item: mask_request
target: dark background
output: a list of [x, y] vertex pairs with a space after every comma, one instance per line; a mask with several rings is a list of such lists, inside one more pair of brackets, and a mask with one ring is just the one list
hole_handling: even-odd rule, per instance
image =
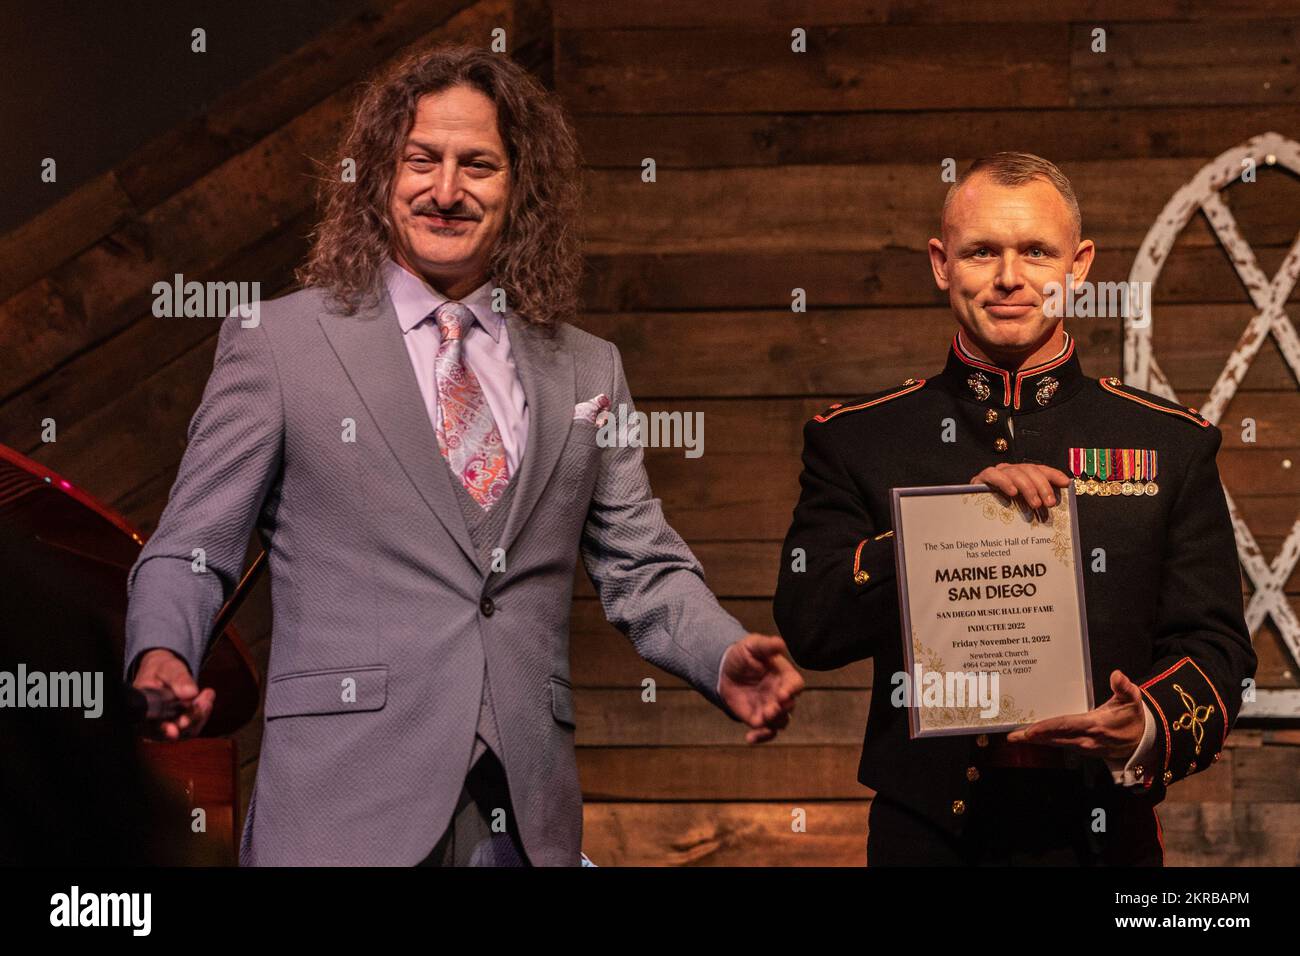
[[[109, 170], [132, 151], [173, 126], [198, 116], [222, 94], [235, 88], [327, 26], [366, 7], [364, 0], [165, 0], [97, 2], [93, 0], [7, 0], [0, 7], [0, 64], [4, 65], [4, 94], [0, 98], [0, 129], [5, 130], [5, 148], [0, 151], [0, 182], [5, 183], [0, 232], [12, 229], [100, 173]], [[58, 181], [47, 185], [38, 178], [45, 157], [56, 157]], [[207, 53], [191, 53], [191, 31], [198, 26], [208, 31]]]

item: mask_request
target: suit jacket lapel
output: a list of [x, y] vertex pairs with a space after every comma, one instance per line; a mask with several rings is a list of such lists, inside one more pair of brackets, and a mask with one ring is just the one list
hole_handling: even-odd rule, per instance
[[329, 313], [318, 316], [318, 322], [396, 459], [428, 507], [432, 510], [476, 569], [478, 561], [460, 505], [455, 499], [449, 470], [438, 449], [436, 435], [430, 422], [391, 301], [381, 284], [378, 305], [349, 316]]
[[528, 440], [519, 473], [514, 479], [519, 482], [503, 534], [500, 546], [507, 551], [528, 519], [555, 467], [572, 423], [575, 379], [572, 355], [529, 323], [509, 312], [506, 319], [511, 349], [529, 408]]

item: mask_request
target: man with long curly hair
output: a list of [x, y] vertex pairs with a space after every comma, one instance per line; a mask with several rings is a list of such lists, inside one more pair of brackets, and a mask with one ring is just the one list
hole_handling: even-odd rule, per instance
[[700, 566], [652, 497], [638, 443], [603, 441], [598, 420], [631, 400], [617, 348], [573, 327], [581, 262], [576, 229], [579, 159], [572, 129], [552, 96], [508, 58], [468, 48], [442, 48], [410, 56], [366, 88], [322, 191], [323, 216], [295, 293], [261, 306], [259, 322], [246, 328], [235, 314], [222, 325], [215, 361], [167, 507], [130, 575], [127, 666], [136, 686], [170, 689], [187, 709], [154, 729], [170, 739], [197, 733], [211, 712], [214, 693], [195, 684], [214, 614], [239, 578], [253, 525], [269, 540], [274, 617], [261, 756], [239, 853], [242, 864], [577, 865], [582, 829], [568, 635], [574, 566], [580, 552], [608, 617], [647, 660], [683, 678], [732, 717], [747, 724], [750, 743], [772, 738], [787, 722], [802, 683], [779, 638], [747, 633], [706, 588]]

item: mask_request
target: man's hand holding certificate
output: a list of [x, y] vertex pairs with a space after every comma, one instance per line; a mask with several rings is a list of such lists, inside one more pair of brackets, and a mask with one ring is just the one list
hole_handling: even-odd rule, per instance
[[[1144, 707], [1139, 686], [1119, 669], [1110, 673], [1111, 698], [1104, 704], [1087, 712], [1041, 720], [1012, 732], [1007, 737], [1008, 742], [1058, 746], [1086, 755], [1122, 760], [1132, 754], [1142, 737], [1144, 728]], [[1060, 470], [1035, 464], [1002, 464], [985, 469], [971, 479], [971, 483], [984, 483], [1033, 508], [1050, 508], [1056, 504], [1055, 487], [1067, 487], [1071, 480]]]
[[[912, 737], [1006, 731], [1051, 718], [1088, 714], [1093, 703], [1076, 509], [1069, 478], [1057, 470], [1023, 464], [986, 469], [966, 485], [893, 489], [900, 604], [908, 670], [895, 678], [895, 702], [908, 707]], [[1081, 725], [1058, 728], [1071, 735], [1083, 729]], [[1064, 497], [1055, 494], [1053, 484], [1068, 489]]]

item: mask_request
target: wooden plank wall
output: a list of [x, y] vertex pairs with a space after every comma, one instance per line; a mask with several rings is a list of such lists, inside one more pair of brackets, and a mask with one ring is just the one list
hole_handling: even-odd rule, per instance
[[[576, 119], [589, 167], [587, 245], [592, 272], [584, 325], [619, 344], [634, 394], [645, 410], [703, 411], [706, 454], [688, 461], [679, 450], [647, 450], [652, 478], [672, 523], [694, 547], [723, 603], [750, 628], [768, 631], [779, 550], [797, 493], [802, 422], [826, 404], [938, 370], [954, 323], [923, 255], [945, 192], [939, 164], [1001, 149], [1029, 149], [1058, 162], [1077, 187], [1086, 231], [1101, 247], [1093, 279], [1126, 280], [1137, 247], [1169, 197], [1214, 155], [1262, 131], [1300, 135], [1295, 21], [1274, 21], [1270, 3], [1244, 4], [1227, 11], [1206, 4], [841, 2], [596, 4], [556, 0], [554, 82]], [[807, 676], [809, 685], [790, 730], [772, 744], [746, 749], [735, 727], [677, 682], [641, 663], [585, 597], [574, 611], [574, 662], [589, 853], [600, 863], [862, 864], [869, 792], [855, 781], [872, 673], [869, 663]], [[1296, 863], [1300, 858], [1300, 752], [1295, 732], [1240, 732], [1216, 771], [1176, 786], [1161, 813], [1170, 863]], [[1186, 229], [1156, 289], [1156, 353], [1185, 403], [1199, 407], [1253, 310], [1205, 221]], [[1220, 469], [1269, 558], [1297, 516], [1300, 407], [1295, 377], [1267, 344], [1222, 421], [1257, 418], [1258, 442], [1244, 446], [1239, 428], [1226, 428]], [[1226, 197], [1270, 277], [1300, 228], [1300, 184], [1276, 170]], [[1120, 374], [1120, 327], [1109, 319], [1073, 323], [1089, 374]], [[1268, 626], [1259, 637], [1262, 685], [1294, 687], [1298, 675]], [[650, 675], [663, 687], [656, 705], [641, 702], [639, 682]], [[1105, 26], [1109, 55], [1090, 53], [1091, 29]], [[807, 29], [809, 53], [790, 53], [793, 28]], [[793, 288], [807, 290], [809, 313], [790, 312]], [[807, 833], [792, 833], [792, 811], [807, 813]], [[656, 160], [656, 182], [640, 178], [644, 159]], [[1291, 575], [1286, 590], [1295, 606], [1300, 574]]]
[[[588, 277], [582, 325], [618, 343], [640, 408], [705, 412], [706, 455], [650, 449], [648, 466], [671, 521], [697, 551], [723, 604], [752, 630], [774, 631], [770, 603], [779, 549], [796, 495], [801, 422], [826, 403], [936, 370], [953, 322], [930, 280], [923, 253], [943, 195], [938, 163], [1003, 148], [1030, 149], [1060, 163], [1079, 191], [1087, 233], [1102, 247], [1093, 278], [1123, 280], [1145, 231], [1171, 193], [1216, 153], [1266, 130], [1299, 135], [1297, 19], [1279, 20], [1268, 0], [1243, 0], [1229, 8], [1167, 0], [1152, 4], [983, 0], [967, 3], [813, 0], [778, 3], [581, 3], [564, 0], [377, 0], [367, 13], [330, 31], [19, 230], [0, 238], [0, 440], [73, 478], [149, 532], [163, 508], [212, 359], [217, 322], [151, 318], [150, 285], [171, 275], [262, 282], [264, 295], [287, 290], [312, 222], [310, 178], [337, 133], [358, 76], [411, 44], [440, 38], [480, 42], [494, 26], [507, 26], [515, 55], [557, 89], [574, 116], [586, 155]], [[796, 723], [776, 743], [749, 749], [735, 726], [677, 680], [643, 663], [606, 623], [583, 576], [572, 624], [587, 851], [599, 864], [862, 864], [869, 794], [855, 779], [871, 680], [870, 663], [810, 674]], [[1179, 785], [1161, 811], [1171, 863], [1294, 864], [1300, 857], [1300, 732], [1240, 731], [1215, 771]], [[1199, 406], [1252, 310], [1208, 228], [1198, 220], [1185, 231], [1157, 289], [1156, 354], [1185, 402]], [[1259, 441], [1248, 447], [1228, 428], [1219, 464], [1267, 557], [1276, 552], [1300, 505], [1296, 379], [1267, 344], [1223, 420], [1258, 419]], [[1300, 193], [1294, 178], [1268, 171], [1250, 188], [1233, 187], [1227, 199], [1270, 276], [1300, 225]], [[1118, 327], [1102, 321], [1075, 325], [1090, 374], [1120, 373]], [[1297, 687], [1295, 668], [1268, 625], [1257, 638], [1263, 686]], [[271, 616], [265, 582], [238, 618], [258, 664], [265, 667]], [[244, 801], [256, 768], [260, 723], [240, 732]], [[795, 316], [788, 308], [793, 287], [807, 289], [811, 311]], [[1109, 55], [1088, 52], [1092, 27], [1107, 28]], [[807, 28], [809, 53], [789, 53], [790, 29]], [[59, 443], [40, 443], [40, 421], [58, 421]], [[640, 181], [643, 158], [657, 160], [657, 183]], [[643, 678], [657, 680], [658, 702], [641, 702]], [[794, 810], [807, 812], [807, 833], [792, 833]], [[1300, 576], [1285, 585], [1295, 606]]]

